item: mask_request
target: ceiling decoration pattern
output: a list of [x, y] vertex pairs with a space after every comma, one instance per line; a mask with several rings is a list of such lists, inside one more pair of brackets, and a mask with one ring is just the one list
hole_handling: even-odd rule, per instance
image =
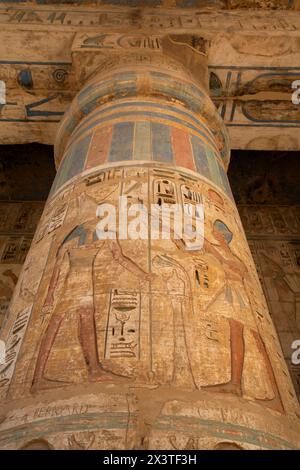
[[82, 86], [80, 79], [81, 73], [74, 59], [80, 42], [81, 53], [85, 50], [107, 53], [112, 48], [125, 56], [128, 51], [143, 54], [159, 49], [162, 38], [169, 36], [201, 36], [207, 55], [210, 74], [210, 88], [211, 96], [229, 131], [232, 148], [268, 150], [300, 150], [300, 105], [292, 103], [293, 83], [300, 80], [300, 1], [229, 1], [155, 0], [150, 2], [111, 0], [88, 2], [58, 2], [39, 0], [35, 2], [0, 2], [0, 81], [6, 85], [5, 103], [0, 104], [0, 139], [3, 144], [25, 143], [35, 141], [52, 145], [58, 124], [76, 94]]

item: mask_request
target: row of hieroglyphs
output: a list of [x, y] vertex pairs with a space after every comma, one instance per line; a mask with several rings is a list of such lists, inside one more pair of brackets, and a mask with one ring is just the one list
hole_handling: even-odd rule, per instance
[[45, 26], [60, 26], [66, 28], [75, 27], [79, 29], [87, 28], [94, 29], [101, 27], [101, 29], [118, 30], [122, 28], [146, 29], [154, 31], [202, 31], [229, 30], [239, 32], [256, 32], [260, 31], [283, 32], [296, 32], [300, 30], [300, 17], [298, 12], [286, 12], [283, 19], [281, 12], [256, 12], [252, 14], [240, 12], [212, 12], [197, 10], [187, 12], [161, 11], [144, 11], [142, 14], [139, 10], [133, 11], [126, 9], [116, 11], [105, 8], [99, 8], [84, 10], [78, 8], [71, 11], [49, 7], [45, 8], [40, 7], [35, 9], [27, 8], [10, 8], [0, 8], [0, 22], [7, 24], [14, 24]]

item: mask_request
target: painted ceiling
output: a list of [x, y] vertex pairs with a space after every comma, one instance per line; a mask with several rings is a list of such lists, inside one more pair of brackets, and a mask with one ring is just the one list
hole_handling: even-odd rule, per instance
[[160, 39], [166, 35], [194, 35], [202, 38], [206, 45], [210, 80], [210, 94], [229, 131], [232, 148], [255, 150], [300, 150], [300, 106], [292, 103], [293, 83], [300, 79], [300, 0], [99, 0], [95, 1], [49, 0], [22, 1], [14, 0], [4, 2], [0, 0], [0, 84], [5, 82], [6, 92], [5, 103], [0, 104], [0, 143], [5, 144], [18, 144], [32, 142], [53, 144], [58, 125], [63, 114], [82, 85], [78, 81], [78, 71], [74, 60], [77, 45], [84, 37], [99, 50], [104, 46], [96, 42], [100, 35], [111, 41], [123, 41], [125, 55], [132, 46], [130, 37], [156, 38]]

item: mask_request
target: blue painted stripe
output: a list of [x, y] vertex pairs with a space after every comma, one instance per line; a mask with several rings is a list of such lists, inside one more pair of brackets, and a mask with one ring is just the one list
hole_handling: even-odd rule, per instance
[[[255, 66], [230, 66], [224, 65], [226, 66], [217, 65], [213, 65], [213, 64], [208, 67], [209, 69], [232, 70], [251, 70], [249, 71], [256, 70], [273, 70], [277, 71], [286, 70], [299, 70], [300, 72], [300, 67], [288, 67], [290, 66], [283, 67]], [[275, 75], [279, 75], [281, 74], [277, 74]]]
[[223, 182], [220, 175], [219, 168], [216, 155], [215, 154], [209, 147], [205, 146], [205, 149], [207, 157], [208, 164], [210, 171], [212, 181], [216, 184], [222, 188], [223, 186]]
[[233, 196], [228, 179], [227, 175], [225, 171], [219, 162], [218, 161], [219, 171], [223, 185], [224, 190], [227, 195], [232, 199], [234, 199]]
[[65, 156], [60, 165], [56, 175], [50, 191], [49, 196], [52, 196], [67, 180], [66, 174], [67, 176], [69, 169], [69, 168], [71, 164], [71, 159], [69, 158], [70, 150]]
[[173, 163], [173, 156], [170, 127], [159, 123], [151, 122], [151, 130], [152, 150], [153, 160], [162, 162], [167, 163]]
[[60, 187], [67, 181], [72, 178], [83, 170], [91, 138], [90, 134], [70, 148], [61, 163], [57, 173], [50, 192], [50, 196]]
[[124, 87], [124, 82], [128, 81], [129, 83], [132, 82], [136, 83], [137, 75], [129, 72], [129, 73], [115, 75], [109, 79], [101, 82], [101, 83], [97, 82], [89, 85], [82, 90], [77, 96], [77, 101], [79, 105], [84, 99], [89, 98], [94, 95], [97, 95], [98, 97], [102, 96], [101, 91], [113, 87], [117, 83], [120, 88], [120, 81]]
[[[114, 99], [119, 99], [124, 97], [124, 86], [122, 87], [117, 83], [112, 83], [106, 87], [103, 91], [103, 93], [94, 93], [93, 99], [90, 98], [85, 102], [81, 105], [79, 107], [83, 114], [87, 115], [91, 113], [95, 108], [99, 106], [99, 99], [101, 102], [101, 98], [106, 95], [114, 96]], [[131, 96], [136, 94], [137, 87], [135, 82], [130, 82], [126, 88], [126, 92], [129, 92], [128, 95]], [[96, 90], [99, 91], [100, 87]]]
[[115, 162], [125, 160], [132, 160], [133, 148], [134, 124], [134, 122], [125, 122], [123, 123], [118, 123], [114, 125], [111, 146], [108, 161]]
[[205, 151], [205, 147], [203, 143], [199, 138], [195, 136], [191, 136], [191, 141], [194, 158], [197, 170], [199, 173], [209, 179], [211, 179], [211, 176], [207, 160], [206, 152]]
[[202, 102], [205, 97], [204, 93], [195, 85], [193, 83], [189, 82], [176, 81], [174, 78], [166, 74], [160, 72], [150, 71], [150, 76], [154, 79], [153, 83], [154, 89], [158, 89], [162, 90], [167, 91], [169, 95], [177, 95], [177, 98], [182, 97], [188, 98], [188, 102], [193, 105], [191, 109], [196, 109], [198, 110], [202, 108]]
[[290, 124], [272, 124], [272, 121], [271, 121], [267, 124], [262, 124], [264, 123], [258, 124], [252, 124], [254, 123], [248, 124], [238, 124], [228, 123], [227, 122], [226, 127], [255, 127], [260, 128], [258, 127], [269, 128], [296, 128], [294, 129], [300, 128], [300, 125], [295, 125], [293, 124], [298, 124], [300, 121], [300, 120], [298, 121], [290, 121]]
[[[35, 123], [58, 123], [62, 122], [60, 120], [52, 119], [42, 119], [35, 118], [37, 119], [0, 119], [0, 122], [18, 122]], [[57, 115], [60, 114], [64, 114], [62, 113], [56, 113]]]
[[70, 179], [77, 174], [83, 170], [88, 150], [91, 138], [91, 135], [88, 135], [74, 146], [74, 148], [71, 153], [69, 157], [71, 161], [71, 165], [68, 172], [67, 177], [69, 179]]
[[[72, 65], [72, 62], [56, 62], [32, 61], [25, 61], [7, 60], [0, 60], [0, 64], [27, 65], [39, 65], [48, 66], [46, 65], [53, 66], [59, 66], [57, 65], [64, 66], [68, 66]], [[21, 1], [23, 0], [19, 0]]]

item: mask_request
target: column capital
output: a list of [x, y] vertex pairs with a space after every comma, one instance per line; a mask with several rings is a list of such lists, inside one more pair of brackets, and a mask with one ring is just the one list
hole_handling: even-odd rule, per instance
[[55, 152], [56, 164], [59, 165], [66, 149], [70, 138], [83, 120], [90, 118], [96, 110], [103, 106], [121, 101], [140, 98], [158, 101], [162, 103], [182, 106], [202, 119], [211, 128], [226, 169], [229, 162], [229, 144], [227, 132], [223, 122], [209, 96], [208, 84], [207, 52], [209, 43], [201, 37], [193, 35], [147, 35], [140, 33], [128, 35], [115, 33], [93, 36], [78, 33], [74, 40], [72, 50], [72, 58], [78, 82], [78, 86], [82, 88], [73, 101], [61, 122], [57, 135], [55, 146]]

